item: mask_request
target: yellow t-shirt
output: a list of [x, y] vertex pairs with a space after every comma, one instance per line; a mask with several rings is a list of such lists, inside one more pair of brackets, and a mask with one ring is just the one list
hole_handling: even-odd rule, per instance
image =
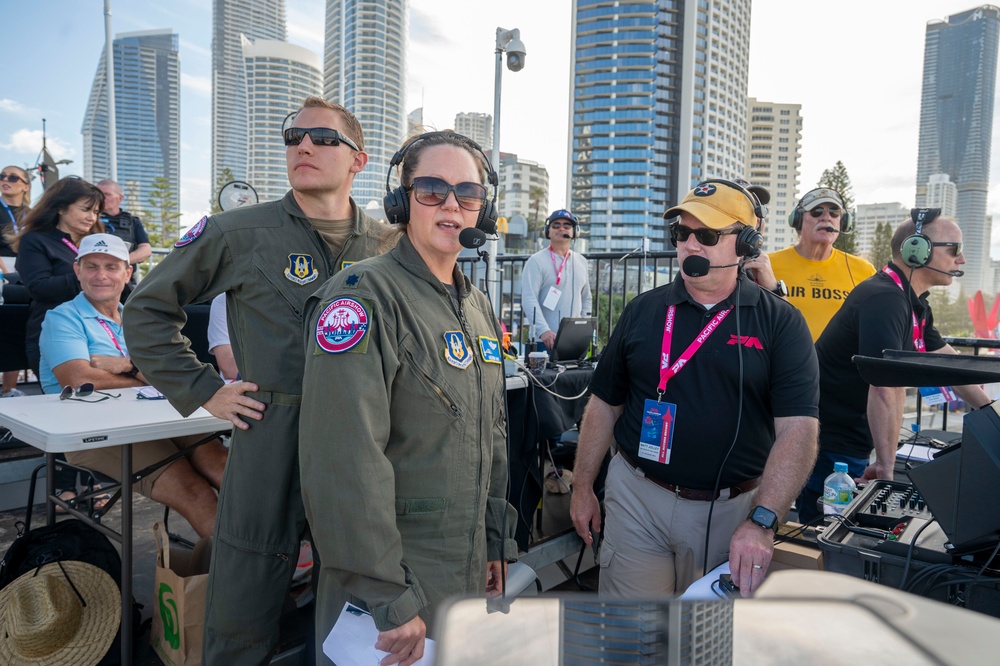
[[863, 258], [834, 249], [830, 258], [822, 261], [816, 261], [804, 258], [792, 246], [768, 255], [775, 277], [784, 281], [789, 292], [788, 301], [801, 311], [806, 320], [815, 342], [853, 288], [862, 281], [874, 275], [876, 271], [873, 265]]

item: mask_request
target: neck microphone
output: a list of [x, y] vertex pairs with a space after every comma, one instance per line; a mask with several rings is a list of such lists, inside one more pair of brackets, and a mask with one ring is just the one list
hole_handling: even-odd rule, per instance
[[564, 239], [572, 239], [572, 235], [563, 234], [562, 237]]
[[470, 227], [462, 230], [459, 235], [459, 242], [464, 248], [475, 249], [482, 247], [486, 243], [487, 237], [484, 231], [474, 227]]
[[954, 277], [960, 277], [964, 276], [964, 271], [959, 270], [953, 271], [945, 271], [928, 266], [923, 266], [923, 268], [936, 272]]
[[741, 265], [742, 261], [725, 265], [710, 265], [710, 263], [706, 258], [699, 256], [689, 256], [684, 261], [682, 265], [682, 269], [685, 274], [690, 277], [700, 277], [706, 275], [710, 269], [716, 269], [733, 267]]
[[827, 226], [827, 227], [822, 228], [819, 230], [833, 233], [841, 233], [841, 230], [835, 228], [831, 226]]

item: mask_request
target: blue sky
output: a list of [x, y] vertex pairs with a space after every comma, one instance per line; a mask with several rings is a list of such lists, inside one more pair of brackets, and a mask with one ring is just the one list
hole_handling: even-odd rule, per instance
[[[925, 23], [972, 7], [978, 3], [951, 0], [841, 0], [834, 11], [816, 0], [753, 0], [749, 94], [763, 100], [803, 104], [804, 125], [800, 191], [808, 190], [824, 170], [841, 159], [850, 170], [857, 203], [898, 201], [910, 206], [913, 198]], [[528, 53], [526, 68], [517, 74], [504, 70], [501, 147], [544, 165], [550, 172], [550, 207], [562, 206], [565, 200], [571, 0], [411, 0], [407, 110], [424, 105], [426, 122], [439, 128], [451, 127], [457, 111], [493, 112], [493, 46], [496, 27], [519, 28]], [[47, 0], [5, 3], [5, 80], [0, 92], [0, 164], [33, 165], [41, 147], [41, 117], [46, 118], [49, 147], [55, 157], [75, 160], [61, 174], [83, 173], [81, 123], [104, 40], [103, 0]], [[193, 223], [207, 210], [210, 191], [211, 0], [112, 0], [113, 30], [117, 33], [168, 28], [179, 34], [181, 54], [181, 207], [185, 226]], [[325, 0], [286, 0], [289, 40], [321, 54]], [[1000, 220], [1000, 184], [994, 167], [989, 210]], [[995, 122], [993, 160], [1000, 156], [1000, 124]], [[994, 233], [994, 256], [1000, 256], [1000, 230]], [[41, 196], [37, 183], [32, 196]]]

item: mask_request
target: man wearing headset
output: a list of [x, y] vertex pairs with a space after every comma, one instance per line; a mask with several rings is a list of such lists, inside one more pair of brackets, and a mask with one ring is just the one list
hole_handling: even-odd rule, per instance
[[553, 212], [547, 219], [544, 232], [550, 246], [534, 254], [525, 263], [522, 275], [522, 308], [526, 321], [532, 326], [532, 336], [538, 338], [550, 351], [553, 347], [562, 317], [590, 316], [592, 309], [592, 296], [589, 280], [588, 262], [582, 255], [572, 252], [570, 248], [572, 241], [579, 236], [579, 223], [575, 216], [567, 210], [561, 209]]
[[[204, 663], [266, 664], [278, 643], [280, 617], [306, 525], [300, 490], [298, 458], [298, 422], [304, 359], [302, 333], [306, 299], [344, 267], [383, 251], [381, 225], [367, 216], [349, 195], [353, 179], [367, 164], [362, 128], [347, 108], [309, 96], [284, 134], [290, 191], [281, 200], [244, 207], [202, 219], [177, 242], [173, 251], [138, 285], [125, 306], [124, 321], [133, 361], [184, 417], [201, 407], [235, 426], [219, 502], [207, 598]], [[214, 368], [199, 361], [180, 332], [186, 318], [181, 308], [188, 303], [205, 302], [226, 292], [229, 328], [241, 381], [225, 384]]]
[[803, 313], [815, 342], [854, 286], [876, 273], [873, 265], [863, 258], [843, 252], [833, 247], [839, 235], [854, 229], [849, 213], [845, 208], [841, 197], [834, 189], [818, 188], [808, 192], [802, 197], [789, 217], [789, 223], [799, 234], [797, 245], [756, 258], [747, 265], [762, 286], [785, 298]]
[[816, 453], [818, 382], [815, 352], [804, 318], [793, 307], [741, 275], [740, 265], [758, 249], [761, 235], [756, 231], [758, 203], [744, 188], [727, 181], [705, 181], [663, 216], [680, 218], [669, 227], [682, 268], [673, 282], [637, 296], [625, 307], [590, 384], [592, 394], [583, 419], [575, 465], [571, 515], [577, 532], [588, 545], [602, 528], [599, 503], [591, 486], [612, 441], [617, 447], [606, 481], [604, 541], [601, 551], [600, 594], [611, 597], [640, 598], [677, 593], [728, 558], [734, 580], [745, 597], [759, 585], [772, 558], [774, 530], [810, 471]]
[[[930, 287], [948, 285], [963, 272], [962, 233], [954, 219], [939, 217], [940, 209], [912, 209], [911, 218], [896, 228], [891, 241], [892, 260], [882, 271], [858, 285], [826, 327], [816, 345], [820, 371], [820, 453], [811, 476], [796, 501], [800, 522], [818, 521], [821, 511], [816, 503], [822, 495], [824, 479], [833, 472], [834, 462], [847, 462], [850, 475], [863, 480], [882, 479], [892, 480], [905, 400], [905, 388], [871, 386], [863, 380], [852, 360], [853, 356], [881, 357], [884, 349], [949, 353], [958, 353], [944, 342], [934, 325], [932, 312], [926, 298]], [[977, 409], [990, 401], [979, 386], [959, 386], [954, 389], [971, 406]], [[875, 461], [868, 464], [874, 448]]]

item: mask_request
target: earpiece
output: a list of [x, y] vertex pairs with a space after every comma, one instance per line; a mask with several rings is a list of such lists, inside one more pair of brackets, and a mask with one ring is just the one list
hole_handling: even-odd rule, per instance
[[805, 211], [802, 206], [802, 202], [811, 194], [821, 189], [826, 189], [836, 195], [841, 209], [841, 214], [839, 227], [840, 233], [849, 233], [853, 232], [854, 228], [853, 220], [849, 212], [844, 204], [844, 198], [840, 193], [828, 188], [816, 188], [805, 193], [801, 199], [797, 202], [793, 210], [789, 215], [787, 224], [797, 231], [801, 232]]
[[903, 240], [900, 250], [904, 265], [914, 268], [922, 268], [931, 262], [933, 248], [932, 240], [922, 232], [924, 226], [934, 221], [941, 213], [941, 208], [913, 208], [910, 213], [915, 226], [915, 233]]
[[482, 158], [487, 174], [487, 180], [493, 187], [493, 198], [485, 202], [477, 218], [476, 227], [488, 235], [495, 235], [497, 231], [497, 221], [499, 216], [496, 204], [498, 196], [498, 176], [485, 152], [475, 141], [455, 132], [438, 131], [421, 134], [399, 149], [393, 156], [388, 167], [386, 179], [386, 193], [383, 199], [383, 206], [389, 222], [396, 224], [407, 224], [410, 218], [409, 201], [409, 191], [402, 184], [394, 189], [390, 188], [389, 182], [393, 168], [401, 164], [407, 151], [417, 144], [436, 136], [447, 136], [456, 137], [461, 142], [474, 149]]

